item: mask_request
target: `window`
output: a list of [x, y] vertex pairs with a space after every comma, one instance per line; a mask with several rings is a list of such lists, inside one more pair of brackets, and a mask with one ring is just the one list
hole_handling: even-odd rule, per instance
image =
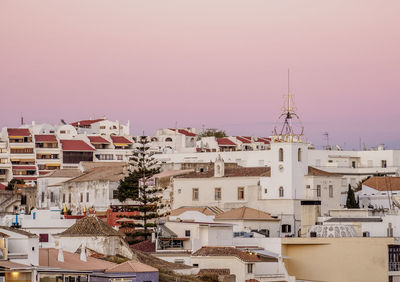
[[198, 268], [199, 266], [199, 264], [193, 264], [194, 269], [195, 268]]
[[279, 197], [284, 197], [284, 189], [285, 188], [281, 187], [279, 189]]
[[284, 155], [283, 148], [280, 148], [279, 151], [279, 161], [282, 162], [283, 162], [284, 158]]
[[39, 234], [39, 242], [49, 242], [48, 237], [49, 239], [49, 235], [47, 234]]
[[118, 190], [113, 190], [113, 192], [111, 193], [113, 193], [112, 197], [114, 198], [112, 199], [117, 199], [118, 197]]
[[310, 189], [312, 187], [310, 185], [306, 185], [306, 189]]
[[44, 202], [45, 194], [43, 191], [41, 194], [41, 202], [43, 203]]
[[178, 189], [178, 194], [181, 194], [181, 189]]
[[353, 160], [351, 164], [352, 168], [356, 168], [356, 162], [354, 161]]
[[386, 168], [387, 166], [387, 161], [386, 160], [382, 160], [381, 162], [381, 166], [382, 168]]
[[60, 130], [60, 134], [65, 134], [67, 132], [64, 130]]
[[247, 264], [247, 273], [253, 273], [253, 264]]
[[190, 237], [191, 232], [189, 231], [191, 230], [185, 230], [185, 235], [186, 237]]
[[165, 142], [172, 142], [172, 138], [169, 137], [165, 139]]
[[291, 225], [289, 224], [282, 224], [281, 229], [282, 233], [290, 233], [291, 231]]
[[238, 200], [244, 200], [245, 197], [244, 192], [244, 187], [238, 187]]
[[54, 193], [52, 192], [50, 192], [50, 200], [52, 204], [54, 201]]
[[71, 193], [69, 193], [68, 203], [71, 203], [71, 199], [72, 197]]
[[86, 202], [89, 202], [89, 192], [87, 192], [86, 195]]
[[347, 184], [347, 179], [346, 178], [342, 178], [341, 180], [341, 184], [342, 186], [346, 186]]
[[123, 160], [123, 155], [117, 155], [117, 160]]
[[321, 185], [317, 185], [317, 197], [321, 197]]
[[65, 193], [64, 195], [63, 193], [62, 202], [65, 203], [66, 197]]
[[329, 197], [332, 198], [333, 198], [333, 185], [329, 185]]
[[83, 193], [80, 193], [80, 202], [83, 202]]
[[221, 200], [221, 188], [215, 188], [215, 200], [217, 201]]
[[298, 162], [301, 162], [302, 160], [302, 152], [301, 148], [298, 148]]
[[192, 200], [197, 201], [199, 200], [199, 189], [197, 188], [193, 188], [192, 191]]
[[264, 188], [264, 193], [267, 194], [268, 190], [267, 188]]

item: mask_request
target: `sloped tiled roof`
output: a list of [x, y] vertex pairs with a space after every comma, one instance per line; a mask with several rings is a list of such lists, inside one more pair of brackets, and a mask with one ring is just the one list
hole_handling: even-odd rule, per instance
[[78, 126], [79, 123], [79, 126], [87, 126], [92, 124], [98, 122], [105, 120], [104, 118], [100, 118], [102, 119], [86, 120], [82, 120], [71, 123], [72, 126]]
[[[245, 176], [251, 177], [255, 176], [266, 177], [270, 177], [270, 167], [241, 167], [239, 168], [225, 168], [224, 178], [225, 177], [247, 177]], [[190, 173], [183, 175], [178, 176], [175, 178], [209, 178], [214, 176], [214, 171], [213, 169], [205, 172], [196, 172]]]
[[59, 236], [68, 237], [75, 237], [96, 236], [123, 236], [123, 235], [108, 225], [103, 221], [95, 215], [91, 214], [80, 219], [73, 225], [64, 231], [58, 234]]
[[140, 251], [148, 253], [154, 253], [155, 251], [155, 243], [151, 242], [151, 240], [147, 240], [131, 245], [130, 246], [131, 249]]
[[203, 275], [215, 274], [218, 275], [230, 275], [230, 270], [229, 268], [215, 269], [208, 269], [202, 268], [198, 273], [198, 275], [202, 276]]
[[127, 176], [128, 172], [123, 168], [128, 164], [122, 164], [124, 165], [114, 166], [106, 166], [96, 167], [74, 178], [67, 181], [69, 183], [75, 182], [96, 181], [112, 181], [116, 182]]
[[236, 146], [236, 144], [232, 141], [229, 139], [225, 137], [221, 138], [217, 138], [217, 142], [219, 146]]
[[57, 170], [54, 170], [51, 172], [45, 175], [41, 176], [42, 177], [67, 178], [71, 178], [76, 177], [82, 174], [82, 172], [78, 169], [61, 169]]
[[226, 220], [242, 220], [273, 221], [279, 221], [279, 219], [271, 217], [271, 214], [263, 211], [247, 207], [243, 207], [239, 208], [233, 209], [232, 210], [225, 212], [221, 214], [217, 214], [215, 217], [215, 220], [221, 219]]
[[313, 176], [333, 176], [340, 177], [342, 176], [338, 174], [325, 171], [309, 166], [308, 169], [308, 174], [306, 175]]
[[270, 138], [264, 138], [260, 137], [256, 139], [256, 142], [261, 142], [265, 144], [270, 144]]
[[7, 128], [8, 136], [25, 136], [23, 137], [31, 136], [29, 129], [25, 128]]
[[26, 236], [30, 238], [34, 238], [38, 237], [37, 235], [21, 229], [17, 228], [10, 227], [6, 226], [0, 226], [0, 231], [1, 229], [6, 230], [12, 232], [14, 232], [18, 234]]
[[0, 268], [3, 268], [11, 270], [16, 269], [20, 269], [18, 270], [25, 268], [31, 268], [31, 266], [26, 265], [14, 262], [7, 260], [0, 260]]
[[111, 138], [114, 144], [116, 143], [131, 144], [133, 143], [125, 137], [123, 136], [111, 136]]
[[13, 165], [12, 169], [15, 170], [36, 170], [36, 166], [17, 165]]
[[6, 189], [6, 185], [5, 185], [1, 183], [0, 184], [0, 191], [5, 190]]
[[63, 151], [95, 151], [95, 149], [88, 144], [82, 140], [60, 140], [60, 143], [61, 141]]
[[233, 247], [203, 247], [194, 253], [193, 252], [192, 256], [233, 256], [238, 258], [243, 261], [248, 262], [256, 262], [261, 261], [257, 255], [248, 253], [246, 252]]
[[131, 260], [132, 261], [127, 261], [123, 263], [114, 266], [110, 268], [105, 271], [107, 273], [129, 273], [134, 272], [138, 273], [143, 272], [158, 272], [158, 269], [155, 268], [140, 262]]
[[109, 262], [105, 260], [98, 259], [88, 256], [85, 261], [80, 260], [80, 255], [76, 253], [66, 252], [68, 251], [63, 251], [64, 262], [58, 261], [58, 256], [59, 250], [54, 248], [39, 248], [39, 265], [42, 266], [57, 268], [73, 270], [103, 271], [116, 265], [115, 263]]
[[393, 190], [396, 191], [400, 190], [400, 177], [372, 177], [363, 182], [363, 186], [364, 185], [379, 191], [389, 191]]
[[211, 216], [218, 214], [218, 209], [213, 209], [209, 207], [180, 207], [180, 208], [172, 210], [169, 215], [172, 216], [178, 216], [183, 213], [187, 211], [197, 211], [204, 214], [204, 215]]
[[237, 139], [243, 143], [251, 143], [251, 141], [243, 137], [237, 136], [236, 139]]
[[47, 134], [43, 134], [41, 135], [35, 135], [35, 141], [36, 143], [45, 142], [57, 142], [57, 139], [55, 135]]
[[88, 138], [92, 144], [109, 144], [110, 142], [103, 138], [104, 137], [98, 136], [88, 136]]

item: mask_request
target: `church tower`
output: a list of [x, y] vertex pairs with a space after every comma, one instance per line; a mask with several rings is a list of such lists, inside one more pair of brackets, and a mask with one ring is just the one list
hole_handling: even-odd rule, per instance
[[271, 142], [271, 185], [270, 189], [273, 194], [273, 198], [278, 199], [305, 199], [305, 185], [304, 176], [308, 174], [308, 147], [305, 140], [304, 133], [304, 128], [297, 113], [294, 104], [294, 96], [290, 92], [288, 75], [288, 93], [284, 97], [284, 105], [282, 108], [282, 112], [277, 120], [273, 130], [273, 134]]

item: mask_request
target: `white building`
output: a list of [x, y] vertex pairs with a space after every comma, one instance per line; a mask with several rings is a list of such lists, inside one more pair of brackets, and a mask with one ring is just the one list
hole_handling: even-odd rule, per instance
[[371, 177], [362, 183], [362, 189], [356, 193], [357, 198], [358, 196], [360, 207], [368, 208], [367, 207], [378, 209], [377, 208], [389, 209], [400, 208], [400, 177]]

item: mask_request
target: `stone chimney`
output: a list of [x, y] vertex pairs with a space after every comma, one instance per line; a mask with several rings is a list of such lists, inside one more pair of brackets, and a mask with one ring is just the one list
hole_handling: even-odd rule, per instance
[[224, 177], [224, 170], [225, 172], [224, 165], [224, 161], [221, 157], [221, 155], [218, 155], [218, 158], [215, 160], [214, 165], [214, 177]]

